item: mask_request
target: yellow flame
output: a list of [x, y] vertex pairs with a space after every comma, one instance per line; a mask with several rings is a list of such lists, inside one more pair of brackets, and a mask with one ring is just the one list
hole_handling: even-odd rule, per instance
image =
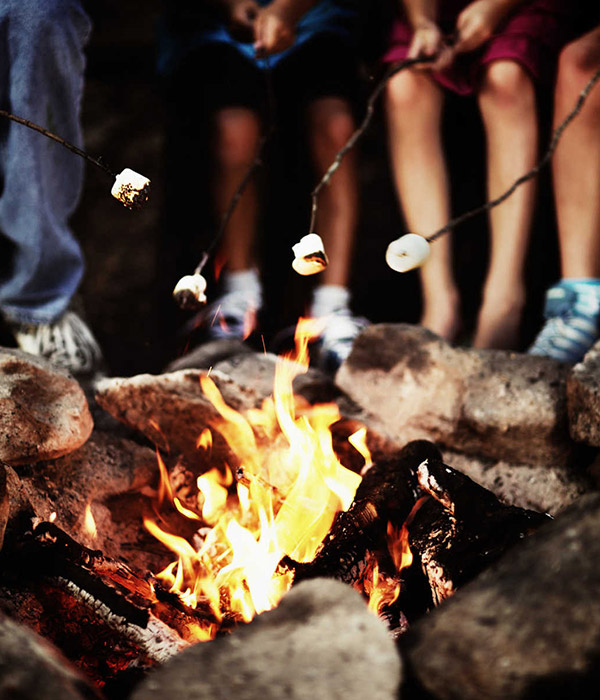
[[96, 539], [97, 535], [97, 528], [95, 520], [92, 512], [90, 503], [88, 502], [86, 505], [84, 515], [83, 529], [86, 535], [92, 539]]
[[365, 461], [365, 464], [363, 468], [363, 474], [372, 464], [371, 454], [366, 442], [367, 430], [364, 426], [348, 437], [348, 441], [359, 453]]
[[52, 511], [48, 519], [50, 523], [56, 522], [55, 521], [57, 517], [57, 516], [56, 512]]
[[[196, 549], [184, 538], [168, 533], [148, 518], [144, 522], [149, 531], [179, 558], [157, 576], [188, 605], [195, 606], [202, 600], [209, 604], [217, 620], [226, 614], [246, 620], [275, 606], [292, 583], [293, 573], [280, 564], [286, 555], [297, 561], [310, 562], [330, 529], [336, 514], [350, 505], [362, 477], [342, 466], [335, 453], [330, 428], [340, 417], [336, 404], [311, 407], [293, 394], [293, 379], [308, 368], [308, 342], [320, 328], [313, 320], [301, 319], [297, 328], [296, 352], [277, 361], [273, 396], [265, 400], [260, 408], [242, 414], [227, 405], [215, 383], [205, 374], [200, 379], [202, 390], [221, 416], [211, 427], [219, 432], [236, 456], [240, 480], [232, 490], [233, 477], [227, 465], [217, 465], [197, 479], [197, 501], [204, 523], [210, 527], [197, 531], [198, 544]], [[199, 517], [174, 498], [175, 507], [186, 516]], [[206, 449], [210, 433], [207, 428], [198, 439], [198, 446]], [[169, 481], [165, 466], [159, 464], [166, 494]]]
[[196, 447], [199, 449], [210, 450], [212, 447], [212, 434], [209, 428], [205, 428], [199, 436], [196, 443]]

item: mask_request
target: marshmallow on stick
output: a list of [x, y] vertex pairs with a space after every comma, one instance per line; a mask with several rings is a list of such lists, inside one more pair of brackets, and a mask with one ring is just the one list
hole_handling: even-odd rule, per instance
[[386, 261], [389, 267], [398, 272], [405, 272], [422, 266], [429, 256], [430, 252], [430, 244], [424, 237], [417, 234], [409, 233], [389, 243], [386, 253]]
[[205, 305], [207, 301], [205, 291], [207, 287], [207, 283], [204, 277], [197, 272], [192, 275], [186, 275], [179, 280], [173, 291], [173, 296], [179, 307], [185, 310], [195, 310]]
[[305, 236], [296, 244], [292, 248], [295, 257], [292, 263], [292, 267], [298, 274], [306, 276], [318, 273], [325, 269], [328, 264], [328, 259], [324, 249], [323, 241], [317, 233], [310, 233]]
[[144, 176], [126, 167], [121, 173], [117, 175], [111, 191], [112, 195], [130, 209], [139, 209], [147, 202], [149, 194], [150, 184], [150, 180]]

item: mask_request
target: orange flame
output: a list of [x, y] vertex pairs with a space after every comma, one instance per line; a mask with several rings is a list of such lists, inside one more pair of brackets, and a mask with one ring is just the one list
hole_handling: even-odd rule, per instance
[[209, 451], [212, 447], [213, 440], [212, 439], [212, 434], [209, 428], [205, 428], [201, 433], [198, 438], [196, 444], [197, 449], [203, 449]]
[[[149, 531], [179, 557], [158, 576], [190, 606], [196, 606], [200, 600], [209, 605], [217, 621], [227, 614], [249, 621], [255, 614], [274, 607], [292, 583], [293, 573], [279, 563], [285, 555], [299, 562], [311, 561], [330, 529], [337, 512], [350, 506], [362, 477], [342, 466], [334, 452], [330, 426], [340, 418], [336, 404], [311, 407], [293, 395], [292, 382], [297, 375], [308, 370], [308, 341], [319, 329], [312, 319], [300, 319], [296, 335], [296, 352], [277, 361], [273, 396], [264, 401], [262, 407], [242, 414], [227, 405], [215, 383], [205, 374], [200, 379], [202, 390], [221, 416], [211, 427], [219, 431], [239, 461], [239, 480], [233, 493], [231, 472], [226, 465], [216, 466], [198, 478], [198, 509], [207, 527], [198, 531], [196, 548], [183, 538], [168, 533], [148, 518], [144, 522]], [[182, 515], [195, 520], [199, 516], [179, 503], [176, 507]], [[205, 447], [208, 439], [204, 430], [197, 443]], [[165, 465], [158, 462], [162, 474]]]

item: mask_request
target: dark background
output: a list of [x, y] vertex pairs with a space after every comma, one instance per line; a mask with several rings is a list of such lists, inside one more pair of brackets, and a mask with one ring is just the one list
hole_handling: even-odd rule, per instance
[[[94, 166], [87, 167], [84, 193], [72, 223], [86, 253], [87, 273], [81, 290], [89, 321], [105, 352], [111, 372], [116, 375], [157, 372], [198, 338], [186, 336], [180, 329], [189, 316], [177, 310], [169, 294], [180, 275], [191, 272], [215, 229], [210, 210], [209, 155], [205, 125], [192, 114], [181, 114], [168, 88], [155, 73], [155, 35], [162, 8], [160, 0], [100, 0], [87, 4], [95, 26], [89, 47], [83, 117], [86, 151], [95, 156], [102, 155], [115, 172], [128, 166], [152, 179], [151, 200], [142, 211], [130, 212], [110, 196], [111, 179]], [[392, 187], [385, 145], [385, 132], [379, 104], [373, 124], [360, 144], [361, 210], [353, 285], [356, 311], [374, 322], [417, 322], [420, 310], [417, 273], [401, 275], [388, 268], [383, 257], [388, 243], [404, 231]], [[293, 323], [304, 307], [313, 280], [292, 273], [290, 246], [307, 232], [310, 210], [311, 173], [302, 160], [302, 134], [283, 127], [268, 152], [270, 166], [260, 177], [267, 205], [262, 228], [267, 307], [261, 325], [267, 347], [277, 350], [277, 331]], [[474, 100], [449, 98], [445, 128], [456, 213], [481, 204], [484, 198], [483, 132]], [[538, 328], [543, 290], [557, 275], [556, 240], [548, 171], [540, 178], [540, 204], [534, 227], [527, 271], [529, 295], [522, 340], [524, 347]], [[479, 301], [480, 288], [487, 264], [487, 233], [485, 217], [478, 217], [455, 232], [457, 278], [463, 292], [465, 325], [462, 341], [467, 344]], [[548, 141], [550, 95], [543, 91], [540, 96], [543, 145]], [[367, 78], [374, 65], [370, 62], [365, 69], [364, 94], [373, 86]], [[370, 7], [364, 26], [375, 22], [374, 3]], [[202, 85], [189, 86], [202, 101]], [[371, 41], [367, 55], [371, 59], [375, 42]]]

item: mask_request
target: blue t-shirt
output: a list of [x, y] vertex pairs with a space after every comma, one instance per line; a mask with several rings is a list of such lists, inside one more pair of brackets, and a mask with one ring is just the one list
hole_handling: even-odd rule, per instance
[[[302, 17], [296, 26], [296, 39], [294, 45], [288, 49], [267, 59], [257, 59], [254, 54], [253, 44], [242, 42], [232, 37], [222, 19], [208, 9], [201, 10], [194, 15], [193, 22], [194, 26], [191, 32], [189, 22], [185, 28], [172, 23], [163, 23], [160, 29], [158, 65], [159, 72], [166, 74], [170, 73], [181, 59], [190, 52], [207, 43], [225, 43], [234, 47], [260, 67], [272, 66], [314, 36], [323, 33], [336, 33], [352, 43], [355, 37], [355, 22], [357, 13], [353, 0], [321, 0]], [[272, 0], [256, 0], [260, 6], [269, 5]]]

